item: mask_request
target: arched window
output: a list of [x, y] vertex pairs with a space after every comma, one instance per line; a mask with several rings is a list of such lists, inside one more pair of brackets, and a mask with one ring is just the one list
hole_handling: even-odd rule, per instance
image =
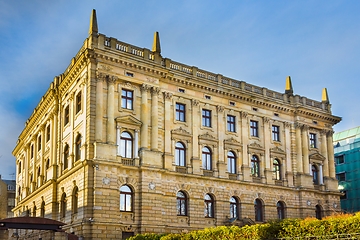
[[130, 187], [126, 185], [123, 185], [120, 189], [120, 211], [131, 212], [132, 212], [133, 207], [132, 206], [133, 197], [133, 193]]
[[69, 146], [67, 143], [64, 148], [64, 158], [63, 160], [64, 170], [68, 168], [69, 166], [68, 167], [69, 150]]
[[260, 199], [256, 199], [254, 202], [255, 217], [255, 221], [262, 222], [263, 220], [263, 205], [261, 200]]
[[184, 144], [180, 142], [177, 142], [175, 148], [175, 164], [178, 166], [186, 166], [186, 156], [185, 154], [186, 152]]
[[316, 165], [312, 165], [312, 169], [313, 183], [316, 185], [320, 184], [319, 183], [319, 173], [318, 169]]
[[231, 151], [229, 151], [227, 155], [228, 163], [228, 172], [232, 174], [236, 174], [236, 158], [235, 154]]
[[180, 216], [187, 216], [187, 197], [185, 193], [181, 191], [179, 191], [176, 196], [177, 196], [177, 215]]
[[203, 147], [202, 152], [202, 161], [203, 169], [206, 170], [212, 170], [212, 159], [211, 150], [207, 147]]
[[204, 213], [205, 217], [212, 218], [214, 217], [214, 200], [212, 196], [208, 194], [206, 194], [204, 200], [205, 206]]
[[316, 205], [315, 210], [315, 214], [317, 219], [321, 220], [322, 218], [322, 209], [320, 205]]
[[81, 136], [82, 135], [78, 134], [75, 141], [75, 161], [80, 160], [81, 158]]
[[252, 155], [251, 162], [251, 175], [255, 177], [260, 177], [260, 164], [259, 159], [256, 155]]
[[282, 220], [283, 219], [285, 218], [285, 204], [283, 202], [279, 201], [277, 203], [277, 209], [278, 219]]
[[274, 159], [273, 164], [273, 178], [276, 180], [281, 180], [281, 165], [279, 160], [278, 159]]
[[44, 217], [45, 215], [45, 202], [43, 201], [42, 200], [40, 212], [40, 217]]
[[78, 188], [77, 186], [73, 189], [72, 200], [72, 213], [75, 214], [78, 212]]
[[132, 158], [133, 154], [133, 140], [132, 136], [127, 132], [125, 131], [121, 133], [120, 142], [120, 153], [121, 157], [128, 158]]
[[66, 202], [66, 195], [67, 194], [63, 193], [61, 198], [60, 207], [60, 216], [61, 218], [65, 218], [66, 214], [67, 203]]
[[231, 197], [230, 200], [230, 218], [234, 218], [238, 219], [239, 217], [238, 204], [239, 206], [238, 201], [236, 197]]

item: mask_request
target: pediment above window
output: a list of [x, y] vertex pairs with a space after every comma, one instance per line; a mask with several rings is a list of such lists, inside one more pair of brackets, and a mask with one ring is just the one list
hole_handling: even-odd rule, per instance
[[270, 152], [273, 153], [281, 154], [285, 154], [285, 151], [277, 146], [275, 147], [270, 149]]
[[251, 148], [255, 149], [264, 150], [262, 146], [258, 143], [256, 142], [252, 142], [254, 143], [249, 144], [248, 147]]
[[215, 140], [216, 138], [207, 132], [207, 133], [200, 135], [199, 134], [199, 139], [210, 140]]
[[313, 152], [315, 153], [311, 153], [309, 156], [309, 157], [311, 160], [324, 161], [326, 158], [324, 156], [317, 152]]
[[115, 120], [118, 126], [122, 127], [123, 126], [131, 126], [136, 128], [140, 128], [142, 124], [142, 122], [138, 119], [130, 115], [126, 115], [126, 116], [117, 117]]
[[180, 128], [171, 130], [171, 133], [176, 134], [187, 135], [191, 135], [190, 132], [187, 131], [181, 127]]
[[187, 131], [181, 127], [176, 129], [171, 130], [171, 136], [172, 140], [181, 141], [181, 140], [185, 140], [187, 142], [191, 142], [191, 137], [192, 137], [191, 133]]

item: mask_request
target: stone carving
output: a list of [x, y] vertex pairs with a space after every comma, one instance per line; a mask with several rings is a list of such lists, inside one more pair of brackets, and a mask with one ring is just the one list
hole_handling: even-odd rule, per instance
[[173, 94], [169, 92], [163, 92], [164, 96], [165, 99], [170, 100], [172, 99]]
[[158, 95], [160, 92], [160, 88], [156, 87], [152, 87], [151, 90], [152, 95]]
[[199, 101], [194, 99], [192, 99], [192, 105], [194, 106], [198, 106], [199, 105]]
[[171, 130], [171, 133], [183, 134], [190, 135], [190, 133], [181, 127], [180, 128]]
[[207, 132], [205, 134], [199, 135], [199, 138], [206, 139], [215, 140], [215, 137], [210, 134]]
[[217, 111], [219, 112], [223, 112], [224, 111], [224, 107], [219, 105], [217, 107]]

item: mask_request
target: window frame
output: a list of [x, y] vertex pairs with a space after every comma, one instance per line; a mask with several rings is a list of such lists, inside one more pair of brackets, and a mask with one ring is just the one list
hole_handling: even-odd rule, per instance
[[175, 112], [176, 112], [175, 116], [175, 120], [178, 121], [182, 122], [186, 122], [186, 105], [182, 103], [176, 103], [175, 106]]
[[236, 174], [237, 172], [237, 166], [236, 161], [237, 159], [235, 153], [232, 151], [228, 151], [227, 158], [228, 168], [228, 172], [231, 174]]
[[[134, 139], [130, 132], [126, 131], [123, 131], [120, 135], [120, 157], [132, 159], [134, 155]], [[124, 135], [127, 134], [127, 136]]]
[[70, 108], [68, 104], [64, 109], [64, 126], [68, 125], [70, 121]]
[[316, 164], [312, 164], [311, 166], [311, 170], [313, 179], [313, 183], [314, 185], [318, 185], [320, 184], [319, 173], [319, 169], [317, 165]]
[[178, 191], [176, 196], [177, 202], [177, 216], [186, 216], [188, 215], [188, 211], [187, 207], [188, 201], [187, 195], [182, 191]]
[[254, 120], [250, 120], [250, 135], [253, 137], [259, 137], [259, 122]]
[[63, 159], [63, 166], [64, 170], [67, 169], [68, 169], [69, 165], [68, 163], [69, 159], [69, 145], [67, 144], [65, 144], [64, 149], [63, 156], [64, 154]]
[[82, 108], [82, 93], [83, 92], [79, 91], [76, 96], [75, 101], [76, 102], [75, 113], [76, 114], [80, 112]]
[[317, 134], [315, 133], [309, 133], [309, 142], [310, 148], [317, 148]]
[[275, 158], [273, 161], [273, 179], [277, 180], [281, 180], [282, 179], [281, 172], [282, 168], [281, 170], [281, 163], [279, 159]]
[[227, 131], [232, 132], [236, 132], [236, 117], [232, 115], [227, 115]]
[[[126, 185], [122, 185], [119, 190], [120, 190], [120, 201], [119, 208], [121, 212], [133, 212], [133, 203], [134, 193], [131, 187], [125, 184]], [[128, 201], [130, 201], [130, 204], [128, 204]], [[123, 198], [123, 203], [122, 201]], [[125, 189], [126, 188], [128, 189]]]
[[202, 109], [202, 126], [211, 128], [212, 127], [211, 120], [212, 120], [211, 117], [212, 111], [207, 109]]
[[346, 172], [341, 172], [336, 174], [336, 179], [337, 177], [338, 182], [346, 181]]
[[284, 202], [280, 201], [278, 201], [277, 204], [277, 211], [278, 219], [282, 220], [286, 218], [285, 213], [285, 206]]
[[261, 200], [257, 198], [258, 199], [255, 199], [254, 203], [255, 219], [256, 222], [263, 222], [264, 220], [263, 204]]
[[233, 196], [230, 199], [229, 203], [230, 205], [230, 217], [228, 218], [232, 219], [234, 218], [238, 219], [239, 217], [239, 202], [237, 198]]
[[342, 164], [346, 163], [345, 162], [345, 156], [346, 155], [343, 154], [335, 156], [335, 162], [337, 165]]
[[[135, 109], [134, 108], [134, 91], [132, 90], [126, 89], [122, 89], [121, 96], [121, 108], [131, 110]], [[128, 95], [130, 94], [131, 96]]]
[[252, 154], [251, 161], [251, 176], [256, 177], [260, 177], [260, 160], [258, 156], [254, 154], [253, 156]]
[[185, 167], [186, 165], [186, 148], [184, 144], [182, 142], [178, 141], [175, 145], [175, 165], [178, 166]]
[[206, 194], [204, 197], [204, 203], [205, 207], [204, 212], [204, 216], [207, 218], [214, 218], [214, 199], [210, 194]]
[[212, 152], [210, 148], [206, 146], [205, 145], [202, 149], [202, 165], [204, 170], [212, 171]]
[[272, 139], [273, 141], [280, 142], [280, 126], [276, 125], [272, 125]]
[[75, 161], [77, 161], [81, 159], [81, 154], [82, 136], [79, 134], [78, 134], [75, 140]]

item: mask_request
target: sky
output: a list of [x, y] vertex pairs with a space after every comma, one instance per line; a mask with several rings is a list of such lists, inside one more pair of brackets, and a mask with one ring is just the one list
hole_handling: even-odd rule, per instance
[[15, 167], [15, 158], [11, 155], [18, 137], [34, 109], [54, 78], [63, 72], [82, 45], [88, 34], [91, 10], [96, 8], [99, 32], [108, 36], [139, 47], [151, 49], [154, 32], [158, 30], [160, 37], [162, 56], [184, 64], [280, 92], [284, 92], [286, 76], [291, 76], [294, 93], [321, 102], [322, 89], [326, 87], [332, 108], [332, 114], [342, 117], [342, 121], [333, 127], [336, 133], [360, 125], [359, 103], [355, 98], [359, 96], [360, 56], [360, 1], [352, 0], [296, 0], [292, 1], [284, 0], [166, 0], [63, 0], [57, 1], [29, 0], [0, 0], [0, 173], [3, 179], [14, 179]]

